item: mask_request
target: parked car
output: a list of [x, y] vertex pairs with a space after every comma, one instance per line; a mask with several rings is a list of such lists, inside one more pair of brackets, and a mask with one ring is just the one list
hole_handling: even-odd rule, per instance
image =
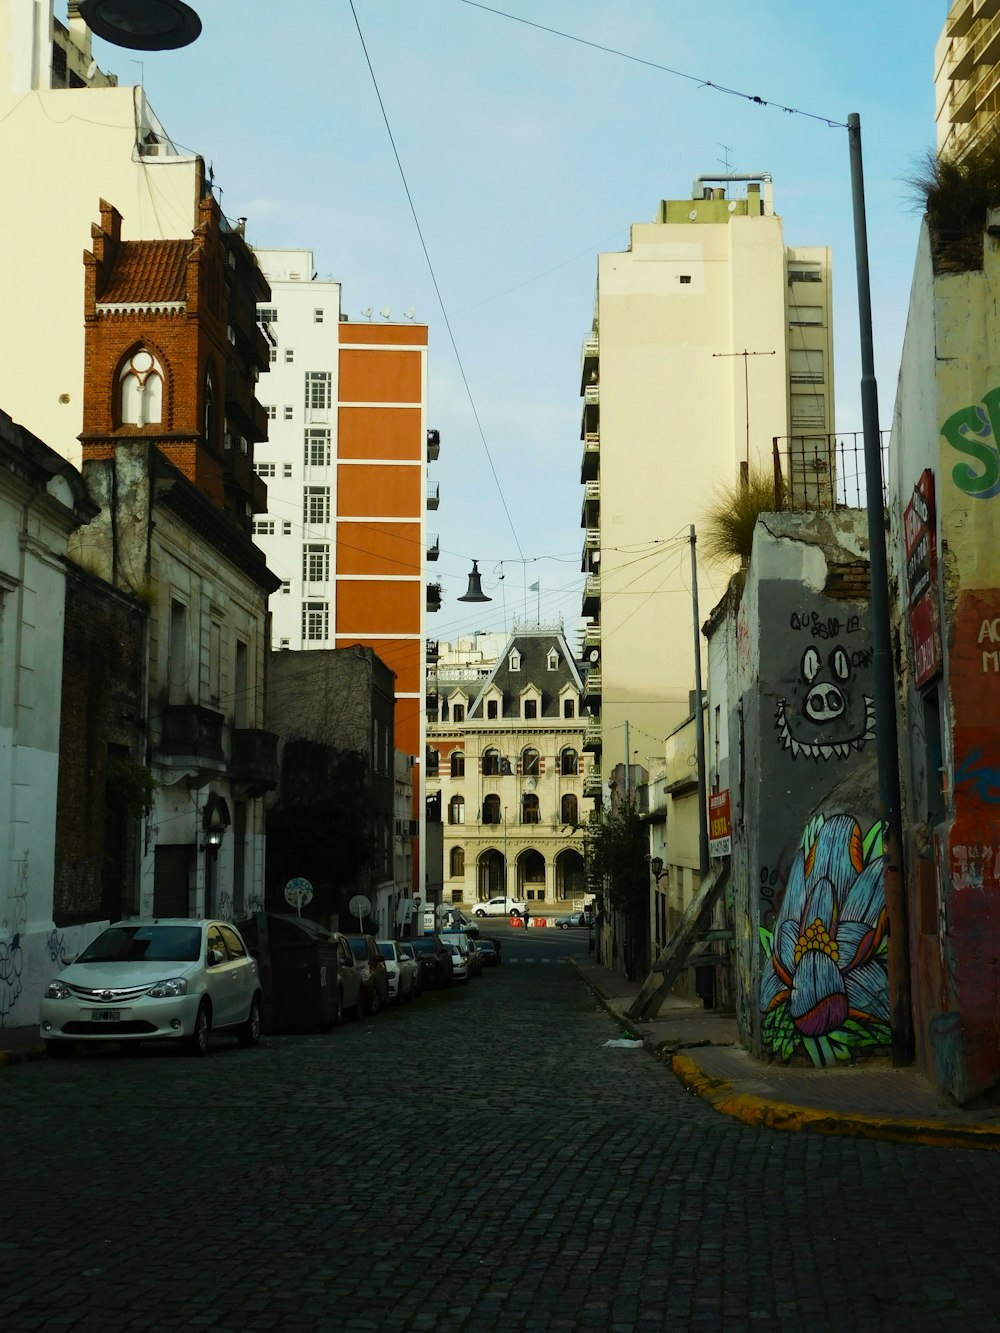
[[440, 937], [446, 944], [457, 946], [463, 956], [466, 966], [466, 974], [468, 978], [482, 974], [482, 962], [477, 947], [477, 942], [469, 937], [465, 931], [457, 930], [440, 933]]
[[501, 955], [496, 941], [488, 937], [481, 937], [476, 941], [483, 967], [498, 967], [501, 962]]
[[575, 912], [570, 915], [559, 920], [557, 924], [560, 929], [567, 929], [579, 927], [589, 928], [591, 921], [591, 917], [586, 912]]
[[453, 984], [463, 983], [468, 984], [471, 979], [471, 972], [467, 945], [463, 948], [456, 938], [452, 937], [443, 941], [445, 945], [451, 952], [453, 968], [452, 975]]
[[486, 901], [477, 903], [473, 908], [474, 917], [495, 916], [523, 916], [527, 906], [526, 902], [507, 897], [493, 897]]
[[49, 983], [41, 1003], [40, 1034], [51, 1056], [69, 1056], [78, 1041], [133, 1042], [170, 1039], [183, 1041], [193, 1054], [206, 1055], [211, 1030], [231, 1030], [245, 1047], [256, 1046], [261, 1036], [262, 998], [258, 965], [235, 927], [224, 921], [177, 918], [117, 922], [107, 928]]
[[418, 965], [412, 955], [403, 954], [401, 944], [394, 941], [378, 940], [378, 948], [384, 960], [388, 977], [390, 1001], [394, 1000], [398, 1002], [404, 999], [411, 1001], [415, 998], [418, 985]]
[[348, 938], [336, 932], [333, 937], [337, 946], [338, 991], [338, 1008], [334, 1022], [339, 1024], [345, 1011], [352, 1011], [359, 1020], [363, 1015], [363, 997], [362, 972]]
[[451, 949], [441, 941], [439, 937], [432, 935], [414, 938], [410, 943], [421, 965], [421, 987], [441, 987], [450, 985], [452, 981], [453, 966]]
[[387, 969], [376, 940], [371, 935], [347, 935], [346, 938], [359, 968], [361, 983], [358, 1011], [359, 1016], [373, 1016], [389, 1004], [389, 982]]
[[445, 908], [439, 915], [439, 932], [444, 933], [450, 931], [463, 931], [471, 938], [478, 938], [479, 930], [478, 925], [471, 921], [457, 908]]
[[418, 997], [422, 989], [422, 975], [423, 969], [419, 958], [410, 941], [404, 941], [399, 944], [401, 953], [412, 961], [415, 970], [414, 989], [414, 998]]

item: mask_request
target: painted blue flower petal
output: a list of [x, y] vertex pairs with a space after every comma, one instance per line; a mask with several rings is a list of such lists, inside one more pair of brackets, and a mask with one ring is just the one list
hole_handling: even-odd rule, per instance
[[839, 1027], [848, 1012], [848, 999], [842, 978], [836, 963], [829, 955], [818, 950], [809, 950], [801, 959], [795, 976], [790, 1003], [790, 1012], [797, 1029], [806, 1036], [819, 1037]]
[[814, 881], [825, 878], [831, 880], [838, 902], [842, 901], [857, 878], [858, 868], [852, 856], [852, 851], [860, 858], [861, 840], [859, 826], [853, 816], [839, 815], [827, 819], [818, 837], [810, 879]]
[[788, 878], [785, 895], [776, 921], [775, 934], [785, 922], [792, 921], [798, 926], [805, 903], [806, 895], [806, 886], [804, 870], [804, 855], [801, 850], [796, 853]]
[[788, 988], [769, 963], [762, 977], [760, 991], [760, 1010], [765, 1013], [780, 994], [786, 992]]
[[803, 913], [802, 924], [808, 926], [818, 919], [829, 932], [833, 932], [837, 922], [838, 910], [838, 902], [833, 885], [829, 879], [824, 878], [817, 880], [813, 879]]
[[783, 922], [775, 932], [774, 943], [774, 955], [787, 974], [791, 975], [794, 971], [794, 953], [800, 934], [799, 924], [797, 920]]
[[884, 907], [884, 876], [882, 863], [879, 859], [871, 862], [865, 867], [843, 901], [841, 912], [842, 919], [875, 925]]
[[888, 986], [885, 963], [877, 958], [849, 973], [845, 978], [846, 990], [851, 1010], [860, 1015], [866, 1015], [878, 1020], [888, 1023], [889, 1019]]

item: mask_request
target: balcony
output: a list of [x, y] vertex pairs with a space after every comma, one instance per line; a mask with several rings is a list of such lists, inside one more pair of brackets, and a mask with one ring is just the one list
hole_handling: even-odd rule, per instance
[[599, 575], [593, 574], [587, 576], [584, 586], [582, 608], [582, 615], [597, 615], [600, 610], [601, 586]]
[[946, 59], [947, 77], [953, 80], [967, 78], [971, 75], [976, 63], [973, 41], [971, 35], [953, 39]]
[[595, 649], [599, 650], [601, 647], [602, 639], [601, 626], [598, 624], [591, 624], [586, 627], [583, 640], [583, 644], [585, 652]]
[[440, 450], [440, 432], [436, 429], [427, 429], [427, 461], [435, 461], [439, 458]]
[[427, 548], [426, 557], [428, 561], [437, 561], [440, 553], [439, 543], [439, 539], [436, 534], [431, 543]]
[[949, 98], [949, 114], [953, 123], [966, 123], [973, 118], [975, 111], [977, 90], [979, 86], [979, 80], [974, 76], [967, 79], [953, 81]]
[[962, 2], [953, 5], [946, 24], [946, 32], [948, 37], [962, 37], [968, 33], [973, 23], [975, 15], [975, 7], [974, 0], [962, 0]]
[[585, 752], [599, 753], [602, 749], [602, 731], [600, 718], [592, 716], [588, 719], [582, 747]]
[[593, 331], [583, 339], [581, 359], [581, 396], [583, 394], [587, 385], [598, 372], [599, 364], [599, 334]]
[[426, 609], [429, 613], [439, 611], [442, 604], [442, 590], [440, 584], [433, 583], [427, 585], [426, 594]]
[[264, 730], [252, 728], [235, 728], [232, 733], [232, 751], [229, 771], [231, 781], [241, 785], [248, 796], [259, 796], [266, 792], [276, 790], [279, 777], [279, 769], [277, 753], [278, 735]]
[[600, 438], [599, 433], [584, 435], [584, 445], [581, 466], [581, 483], [596, 480], [598, 476], [600, 459]]
[[439, 661], [439, 640], [435, 639], [427, 639], [425, 649], [425, 658], [428, 665], [435, 664]]
[[591, 706], [600, 705], [602, 690], [602, 676], [600, 668], [592, 665], [587, 671], [584, 692], [585, 701]]
[[600, 531], [596, 529], [588, 529], [585, 534], [581, 559], [581, 571], [585, 573], [592, 571], [594, 566], [594, 555], [600, 551]]
[[426, 504], [428, 510], [437, 510], [439, 507], [439, 493], [440, 491], [439, 484], [435, 483], [427, 485]]
[[973, 60], [976, 65], [994, 64], [1000, 56], [1000, 12], [980, 30], [975, 39], [973, 51]]
[[601, 771], [596, 768], [592, 768], [584, 775], [582, 785], [582, 793], [585, 798], [602, 798], [604, 784]]
[[584, 402], [581, 431], [581, 438], [585, 438], [589, 434], [593, 434], [599, 431], [599, 387], [595, 382], [586, 386], [583, 394]]
[[188, 771], [198, 785], [224, 773], [226, 769], [225, 756], [222, 743], [223, 725], [223, 713], [199, 705], [186, 703], [163, 705], [160, 740], [156, 748], [158, 760], [166, 767]]
[[599, 529], [600, 501], [600, 483], [596, 480], [586, 481], [584, 488], [584, 495], [581, 518], [581, 526], [590, 529]]

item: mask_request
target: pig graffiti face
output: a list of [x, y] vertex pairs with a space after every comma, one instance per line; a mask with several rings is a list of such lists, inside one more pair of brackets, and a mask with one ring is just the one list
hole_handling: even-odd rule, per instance
[[866, 650], [851, 654], [841, 645], [810, 644], [803, 653], [796, 682], [788, 697], [779, 699], [776, 709], [776, 725], [782, 747], [790, 751], [792, 757], [828, 760], [834, 757], [844, 759], [874, 737], [874, 699], [863, 693], [852, 679], [859, 664], [867, 664], [871, 654]]

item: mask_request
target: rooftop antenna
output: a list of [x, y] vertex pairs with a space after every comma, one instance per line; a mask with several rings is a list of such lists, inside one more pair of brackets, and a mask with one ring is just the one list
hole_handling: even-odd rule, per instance
[[381, 316], [387, 320], [391, 317], [391, 308], [388, 304], [381, 309]]

